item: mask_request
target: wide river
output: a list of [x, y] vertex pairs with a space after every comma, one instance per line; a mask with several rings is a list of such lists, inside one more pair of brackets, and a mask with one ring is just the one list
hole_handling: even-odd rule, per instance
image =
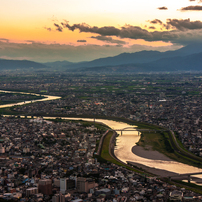
[[[145, 150], [135, 144], [140, 140], [140, 136], [138, 136], [138, 132], [134, 129], [134, 131], [125, 131], [121, 134], [119, 131], [119, 136], [117, 137], [115, 150], [114, 152], [116, 157], [122, 161], [126, 163], [128, 161], [140, 164], [149, 167], [178, 174], [193, 173], [198, 172], [202, 172], [202, 169], [177, 162], [172, 160], [160, 153], [156, 151], [149, 150]], [[102, 119], [95, 119], [96, 122], [99, 122], [104, 124], [115, 130], [117, 129], [121, 129], [129, 127], [136, 127], [123, 122], [118, 122], [110, 120]], [[37, 100], [29, 101], [18, 103], [6, 105], [1, 105], [0, 108], [11, 107], [11, 106], [20, 105], [36, 102], [58, 99], [61, 97], [45, 95], [41, 95], [45, 97], [45, 98]], [[94, 119], [84, 118], [61, 117], [62, 119], [77, 120], [94, 121]], [[59, 117], [42, 117], [45, 119], [54, 119]], [[0, 91], [0, 92], [13, 93], [20, 93], [18, 92], [4, 91]], [[202, 179], [202, 175], [197, 175], [197, 179], [198, 178]], [[38, 94], [29, 93], [32, 95], [36, 95], [41, 96]], [[26, 93], [20, 92], [23, 94], [30, 94]]]
[[8, 104], [0, 105], [0, 108], [5, 108], [14, 106], [18, 105], [22, 105], [41, 101], [45, 101], [58, 99], [62, 98], [57, 96], [43, 95], [32, 93], [20, 92], [10, 91], [0, 90], [0, 94], [1, 92], [8, 93], [15, 93], [29, 95], [41, 96], [45, 98], [40, 99], [32, 100], [21, 102], [16, 103], [12, 104]]

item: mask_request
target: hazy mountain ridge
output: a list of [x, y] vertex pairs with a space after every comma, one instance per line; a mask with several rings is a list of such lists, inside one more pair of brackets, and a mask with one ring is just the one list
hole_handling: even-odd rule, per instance
[[143, 51], [132, 53], [123, 53], [113, 57], [100, 58], [92, 61], [86, 62], [73, 63], [68, 61], [58, 61], [45, 63], [43, 64], [31, 61], [25, 60], [10, 60], [0, 59], [0, 69], [27, 69], [25, 68], [51, 70], [55, 69], [63, 71], [69, 71], [74, 72], [83, 71], [81, 72], [89, 71], [98, 72], [102, 71], [111, 72], [141, 72], [164, 71], [202, 71], [202, 43], [195, 43], [174, 51], [158, 52], [160, 51]]
[[56, 61], [54, 62], [49, 62], [43, 63], [44, 65], [55, 68], [69, 66], [69, 65], [73, 65], [74, 63], [73, 62], [65, 61]]
[[82, 71], [103, 72], [129, 72], [127, 73], [134, 72], [149, 72], [170, 71], [202, 71], [202, 52], [200, 53], [194, 54], [186, 56], [179, 56], [167, 58], [162, 58], [153, 62], [145, 63], [128, 64], [113, 66], [108, 66], [96, 67], [82, 68], [77, 71]]
[[128, 64], [137, 64], [148, 63], [156, 61], [160, 59], [165, 58], [180, 56], [185, 56], [193, 54], [202, 52], [202, 43], [194, 43], [174, 51], [158, 52], [160, 51], [143, 51], [132, 53], [123, 53], [113, 57], [100, 58], [92, 61], [72, 64], [65, 66], [68, 69], [86, 68], [93, 67], [114, 66], [118, 66]]
[[47, 66], [43, 64], [32, 61], [26, 60], [12, 60], [0, 59], [0, 68], [1, 70], [10, 69], [26, 69], [30, 68], [35, 69], [42, 69], [47, 68]]

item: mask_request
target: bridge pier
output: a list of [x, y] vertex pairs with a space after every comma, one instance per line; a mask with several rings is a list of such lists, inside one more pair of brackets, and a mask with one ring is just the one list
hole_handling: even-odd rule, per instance
[[122, 135], [122, 130], [121, 132], [121, 137]]
[[190, 183], [191, 177], [190, 179], [190, 175], [188, 175], [188, 183]]

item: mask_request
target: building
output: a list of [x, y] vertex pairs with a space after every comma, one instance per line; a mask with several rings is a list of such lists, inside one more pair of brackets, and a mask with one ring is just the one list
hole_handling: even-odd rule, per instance
[[65, 194], [66, 189], [67, 191], [67, 185], [66, 187], [67, 183], [67, 179], [65, 178], [61, 178], [60, 181], [60, 192], [63, 194]]
[[0, 154], [1, 154], [5, 153], [5, 149], [0, 142]]
[[111, 192], [111, 190], [107, 188], [102, 188], [104, 189], [97, 190], [95, 193], [97, 196], [100, 195], [110, 196]]
[[52, 193], [52, 180], [48, 179], [42, 179], [44, 180], [40, 180], [38, 186], [38, 191], [43, 194], [47, 195], [51, 195]]
[[76, 183], [75, 180], [71, 179], [67, 179], [66, 182], [66, 186], [67, 190], [72, 189], [74, 189], [76, 187]]
[[28, 197], [32, 195], [38, 194], [38, 187], [34, 187], [26, 189], [26, 196]]
[[75, 188], [75, 180], [66, 178], [61, 178], [60, 181], [60, 191], [62, 194], [66, 194], [65, 193], [66, 190]]
[[78, 192], [84, 192], [88, 193], [90, 189], [95, 187], [95, 181], [89, 178], [78, 177], [77, 180], [77, 188]]
[[65, 202], [65, 196], [60, 193], [61, 194], [57, 194], [52, 197], [52, 202]]

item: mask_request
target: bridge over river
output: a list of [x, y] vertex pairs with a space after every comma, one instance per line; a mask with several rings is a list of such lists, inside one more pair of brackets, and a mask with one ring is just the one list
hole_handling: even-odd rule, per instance
[[139, 129], [135, 127], [125, 127], [127, 128], [119, 129], [111, 129], [111, 131], [116, 131], [114, 132], [120, 131], [121, 132], [121, 136], [122, 135], [124, 131], [137, 131], [138, 133], [138, 135], [140, 135], [142, 131], [143, 132], [150, 132], [148, 133], [152, 132], [156, 133], [157, 132], [169, 132], [169, 130], [163, 129], [157, 129], [159, 130], [155, 129]]
[[202, 175], [202, 172], [194, 172], [196, 173], [192, 173], [178, 174], [170, 176], [166, 176], [169, 178], [170, 181], [172, 178], [180, 178], [180, 179], [184, 177], [188, 180], [188, 183], [190, 183], [191, 177], [193, 175]]

